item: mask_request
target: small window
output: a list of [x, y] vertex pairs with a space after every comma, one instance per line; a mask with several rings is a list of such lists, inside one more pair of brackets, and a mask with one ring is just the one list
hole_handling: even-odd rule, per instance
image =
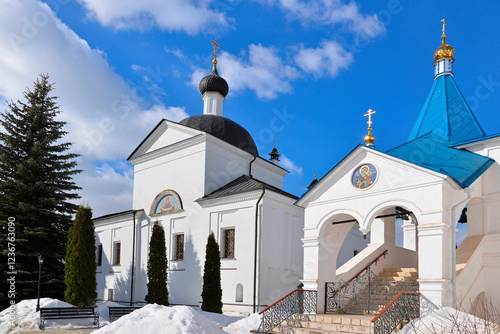
[[98, 244], [96, 248], [96, 264], [97, 266], [101, 266], [102, 264], [102, 244]]
[[175, 249], [174, 260], [183, 260], [184, 258], [184, 234], [176, 234], [175, 237]]
[[113, 247], [113, 265], [120, 265], [121, 242], [114, 242]]
[[109, 301], [113, 301], [114, 296], [113, 289], [108, 289], [108, 293], [107, 300]]
[[234, 258], [235, 256], [234, 249], [235, 251], [235, 229], [233, 228], [231, 229], [225, 229], [223, 230], [224, 234], [224, 241], [223, 258]]
[[243, 302], [243, 285], [240, 283], [236, 285], [236, 295], [235, 302]]

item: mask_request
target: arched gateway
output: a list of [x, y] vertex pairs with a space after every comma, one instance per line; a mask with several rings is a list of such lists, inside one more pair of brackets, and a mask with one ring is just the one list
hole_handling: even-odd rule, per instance
[[[342, 311], [358, 302], [365, 303], [367, 288], [353, 291], [350, 301], [328, 302], [329, 295], [338, 296], [356, 275], [365, 273], [378, 276], [408, 276], [413, 285], [426, 299], [438, 306], [459, 306], [472, 313], [479, 299], [490, 298], [496, 306], [500, 303], [500, 295], [489, 282], [500, 275], [500, 263], [487, 260], [490, 255], [500, 260], [500, 250], [493, 245], [500, 240], [500, 224], [498, 220], [500, 209], [500, 168], [494, 159], [500, 159], [500, 136], [486, 136], [460, 91], [453, 77], [454, 48], [447, 44], [443, 26], [442, 44], [434, 54], [435, 77], [432, 88], [407, 141], [394, 149], [384, 151], [374, 148], [375, 138], [372, 134], [372, 110], [368, 110], [368, 134], [365, 139], [366, 145], [358, 145], [339, 163], [318, 181], [295, 203], [305, 208], [303, 285], [305, 290], [317, 290], [317, 312], [322, 313], [342, 306]], [[339, 268], [335, 266], [339, 252], [352, 226], [359, 226], [359, 231], [370, 238], [368, 246]], [[457, 249], [456, 230], [458, 220], [468, 223], [468, 232], [462, 246]], [[402, 228], [402, 244], [396, 245], [396, 221]], [[408, 273], [390, 274], [390, 268], [408, 268]], [[368, 264], [377, 262], [367, 270], [363, 271]], [[464, 209], [467, 204], [467, 219]]]

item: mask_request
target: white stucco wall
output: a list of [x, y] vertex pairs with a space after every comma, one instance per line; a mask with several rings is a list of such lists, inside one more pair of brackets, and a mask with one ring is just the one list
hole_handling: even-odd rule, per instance
[[[223, 229], [235, 228], [235, 257], [231, 259], [221, 259], [221, 281], [223, 289], [224, 310], [252, 313], [254, 298], [255, 207], [261, 194], [260, 190], [200, 202], [203, 196], [248, 172], [253, 156], [209, 135], [177, 131], [179, 126], [165, 122], [136, 152], [131, 160], [134, 165], [134, 180], [133, 209], [141, 211], [137, 215], [134, 287], [134, 302], [144, 303], [147, 292], [147, 261], [153, 221], [158, 221], [165, 229], [168, 260], [169, 303], [198, 306], [201, 301], [202, 280], [206, 244], [209, 233], [213, 232], [219, 245], [223, 247]], [[275, 295], [279, 297], [297, 286], [302, 272], [302, 252], [300, 247], [303, 227], [303, 209], [292, 205], [296, 199], [268, 190], [259, 204], [257, 266], [256, 303], [263, 305], [271, 303]], [[105, 269], [104, 259], [102, 269], [97, 275], [99, 283], [99, 299], [107, 299], [106, 289], [115, 289], [115, 301], [128, 302], [130, 298], [130, 272], [132, 237], [132, 213], [124, 217], [119, 215], [96, 221], [96, 232], [105, 249], [112, 248], [111, 234], [120, 236], [122, 244], [122, 263], [120, 267]], [[262, 181], [269, 181], [273, 186], [281, 187], [286, 170], [258, 158], [252, 168]], [[175, 192], [182, 201], [183, 209], [176, 212], [157, 214], [151, 212], [153, 204], [158, 195], [167, 190]], [[184, 260], [174, 260], [175, 243], [174, 238], [176, 234], [184, 234]], [[236, 301], [237, 288], [244, 291], [242, 301]]]

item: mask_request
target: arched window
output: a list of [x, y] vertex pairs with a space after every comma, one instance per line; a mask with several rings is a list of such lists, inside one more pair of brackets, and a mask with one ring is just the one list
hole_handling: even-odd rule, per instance
[[166, 190], [157, 195], [151, 207], [150, 215], [156, 215], [177, 212], [183, 210], [182, 202], [180, 197], [175, 191], [171, 190]]
[[243, 302], [243, 287], [240, 283], [236, 285], [236, 296], [235, 301], [238, 302]]

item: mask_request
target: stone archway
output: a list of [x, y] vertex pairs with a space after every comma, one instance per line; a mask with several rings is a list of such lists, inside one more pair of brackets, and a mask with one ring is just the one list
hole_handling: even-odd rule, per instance
[[[338, 210], [326, 214], [317, 225], [316, 229], [305, 231], [305, 236], [303, 240], [304, 254], [304, 273], [302, 282], [304, 285], [304, 289], [318, 290], [318, 296], [323, 296], [324, 292], [325, 282], [336, 280], [336, 258], [345, 239], [352, 227], [356, 221], [361, 221], [361, 216], [356, 211], [342, 210]], [[337, 221], [344, 221], [350, 219], [351, 223], [337, 224], [332, 224]], [[318, 303], [318, 312], [322, 312], [323, 303]]]
[[[420, 209], [411, 202], [402, 200], [389, 200], [375, 206], [370, 210], [365, 219], [361, 228], [364, 233], [371, 232], [371, 240], [370, 247], [377, 245], [381, 245], [380, 249], [387, 250], [388, 252], [385, 260], [378, 266], [377, 271], [381, 271], [384, 268], [413, 268], [418, 269], [419, 265], [418, 246], [418, 224], [421, 214]], [[397, 228], [401, 229], [403, 236], [402, 245], [396, 245], [396, 236]], [[397, 224], [397, 218], [402, 220], [402, 226]]]

